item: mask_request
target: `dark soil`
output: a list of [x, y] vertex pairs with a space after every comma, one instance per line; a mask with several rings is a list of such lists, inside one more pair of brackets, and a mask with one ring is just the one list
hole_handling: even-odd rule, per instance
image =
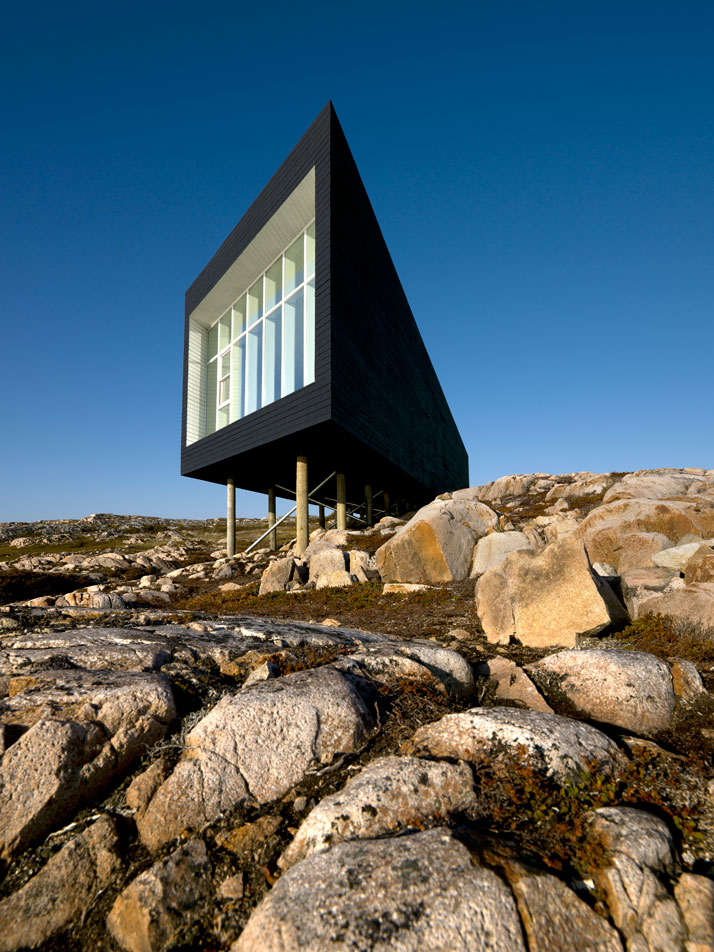
[[16, 601], [27, 600], [43, 596], [59, 596], [92, 583], [86, 575], [58, 574], [20, 570], [11, 570], [0, 573], [0, 605], [5, 605]]

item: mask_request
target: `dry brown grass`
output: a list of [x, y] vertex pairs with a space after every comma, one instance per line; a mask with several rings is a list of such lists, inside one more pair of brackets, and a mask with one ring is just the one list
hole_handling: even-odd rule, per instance
[[691, 846], [700, 839], [696, 819], [701, 807], [700, 797], [705, 796], [702, 779], [671, 756], [652, 753], [642, 754], [606, 773], [594, 762], [576, 779], [561, 782], [534, 769], [524, 751], [504, 748], [498, 755], [483, 759], [474, 769], [478, 806], [468, 825], [470, 834], [498, 840], [501, 852], [571, 876], [584, 877], [603, 859], [588, 840], [586, 815], [590, 811], [604, 806], [629, 805], [657, 814], [666, 820], [676, 834]]
[[234, 592], [223, 593], [214, 591], [190, 593], [174, 602], [174, 608], [221, 615], [244, 614], [302, 621], [321, 621], [327, 617], [334, 618], [345, 626], [409, 637], [440, 637], [455, 628], [463, 628], [475, 634], [482, 630], [475, 611], [473, 579], [462, 582], [451, 583], [421, 592], [392, 595], [382, 595], [382, 583], [374, 581], [343, 589], [310, 589], [294, 593], [273, 593], [258, 597], [258, 583], [251, 583]]
[[625, 647], [648, 652], [666, 660], [675, 657], [691, 661], [698, 665], [710, 665], [714, 663], [714, 630], [701, 625], [680, 621], [666, 615], [651, 613], [637, 620], [613, 636], [623, 643]]

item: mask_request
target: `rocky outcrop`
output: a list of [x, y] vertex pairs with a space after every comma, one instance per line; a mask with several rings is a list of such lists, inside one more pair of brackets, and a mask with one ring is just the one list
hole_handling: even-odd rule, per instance
[[653, 556], [652, 561], [654, 564], [677, 572], [683, 572], [691, 559], [696, 555], [714, 556], [714, 550], [707, 545], [704, 545], [700, 542], [691, 542], [665, 549]]
[[392, 538], [376, 551], [376, 564], [383, 581], [392, 582], [438, 583], [467, 578], [471, 569], [475, 544], [480, 537], [498, 524], [498, 517], [489, 507], [481, 503], [464, 500], [436, 500], [418, 511], [406, 525]]
[[640, 606], [654, 597], [681, 586], [679, 576], [671, 570], [652, 565], [647, 567], [636, 569], [623, 573], [620, 577], [620, 586], [624, 603], [632, 619], [637, 619], [642, 613]]
[[686, 929], [688, 941], [687, 952], [712, 952], [714, 948], [714, 881], [707, 877], [684, 872], [675, 887], [674, 892]]
[[310, 580], [317, 582], [320, 577], [335, 572], [345, 572], [349, 564], [349, 557], [340, 548], [334, 547], [329, 547], [321, 550], [310, 559], [309, 568]]
[[152, 851], [173, 839], [184, 829], [196, 829], [242, 802], [264, 803], [277, 798], [302, 779], [309, 769], [328, 764], [338, 755], [361, 749], [377, 728], [376, 716], [353, 679], [329, 665], [260, 683], [233, 696], [224, 697], [185, 737], [186, 752], [175, 769], [158, 789], [138, 822], [142, 840]]
[[31, 633], [19, 632], [11, 637], [4, 639], [0, 648], [0, 678], [10, 676], [32, 666], [52, 667], [54, 659], [88, 670], [155, 671], [173, 659], [171, 646], [166, 639], [144, 629], [133, 627], [122, 628], [82, 629], [71, 628], [65, 631]]
[[714, 582], [701, 582], [675, 588], [671, 586], [663, 594], [642, 600], [638, 605], [637, 610], [638, 617], [652, 613], [666, 615], [686, 625], [701, 626], [709, 630], [714, 629]]
[[532, 541], [524, 533], [515, 531], [507, 531], [505, 532], [495, 532], [483, 537], [477, 542], [474, 552], [473, 562], [470, 573], [472, 577], [480, 575], [497, 566], [513, 551], [533, 549]]
[[[676, 545], [684, 538], [691, 535], [706, 539], [714, 534], [714, 505], [697, 498], [690, 501], [638, 498], [604, 503], [584, 518], [577, 530], [576, 535], [583, 540], [592, 561], [604, 561], [623, 571], [651, 564], [651, 556], [664, 548], [666, 539], [671, 547]], [[641, 537], [645, 533], [652, 542], [645, 545]]]
[[579, 637], [595, 635], [613, 623], [626, 620], [625, 610], [605, 581], [593, 571], [583, 544], [574, 538], [550, 544], [542, 553], [514, 552], [478, 580], [476, 591], [476, 606], [488, 641], [505, 645], [512, 637], [524, 644], [575, 646]]
[[356, 583], [356, 579], [344, 568], [333, 571], [324, 573], [319, 575], [316, 580], [316, 588], [320, 589], [329, 588], [345, 588], [350, 587]]
[[699, 582], [714, 582], [714, 547], [699, 545], [694, 554], [688, 559], [683, 568], [685, 581], [688, 585]]
[[[163, 736], [175, 713], [174, 701], [168, 682], [157, 675], [125, 675], [105, 673], [103, 677], [87, 672], [59, 671], [28, 679], [32, 682], [3, 703], [3, 717], [12, 723], [32, 725], [7, 751], [0, 762], [0, 857], [9, 857], [42, 838], [79, 806], [91, 801]], [[54, 708], [60, 716], [47, 715]]]
[[608, 490], [604, 497], [605, 503], [622, 499], [671, 499], [695, 494], [700, 490], [711, 489], [711, 483], [703, 472], [696, 473], [689, 471], [664, 470], [654, 473], [626, 473], [618, 483]]
[[661, 879], [674, 873], [674, 845], [672, 837], [665, 823], [657, 817], [632, 808], [609, 807], [596, 810], [591, 817], [588, 837], [591, 847], [598, 846], [605, 853], [605, 864], [592, 871], [592, 878], [604, 895], [613, 922], [627, 940], [627, 948], [644, 952], [662, 952], [682, 949], [686, 934], [683, 918], [675, 900], [668, 892]]
[[436, 722], [418, 729], [410, 740], [404, 746], [405, 753], [434, 758], [452, 758], [477, 763], [496, 758], [504, 751], [513, 750], [524, 753], [536, 768], [547, 775], [564, 779], [576, 777], [588, 769], [591, 762], [598, 762], [604, 772], [612, 768], [620, 756], [618, 748], [604, 733], [589, 725], [553, 714], [506, 708], [484, 709], [477, 708], [461, 714], [448, 715]]
[[559, 481], [558, 477], [554, 477], [544, 473], [513, 475], [504, 476], [483, 486], [467, 490], [461, 490], [454, 493], [454, 498], [470, 498], [497, 503], [516, 497], [522, 496], [530, 492], [535, 493], [550, 492]]
[[486, 678], [492, 687], [494, 699], [508, 703], [514, 706], [549, 713], [554, 713], [552, 709], [525, 671], [514, 662], [502, 657], [495, 657], [481, 663], [475, 668], [477, 676]]
[[382, 644], [370, 645], [351, 653], [348, 658], [335, 662], [335, 667], [349, 671], [357, 669], [359, 673], [382, 683], [392, 684], [406, 678], [434, 685], [437, 689], [458, 697], [468, 697], [474, 693], [474, 679], [470, 665], [457, 653], [441, 646], [414, 641], [404, 644]]
[[114, 823], [108, 817], [101, 817], [84, 831], [70, 839], [22, 888], [0, 901], [0, 952], [11, 952], [27, 947], [37, 947], [89, 910], [97, 894], [109, 886], [120, 872], [119, 843]]
[[[441, 496], [436, 507], [455, 539], [438, 538], [440, 554], [470, 552], [461, 578], [443, 582], [396, 582], [350, 595], [314, 590], [337, 572], [357, 585], [377, 579], [372, 550], [378, 538], [397, 541], [408, 527], [390, 518], [369, 532], [316, 532], [301, 560], [263, 550], [227, 559], [215, 532], [211, 543], [174, 539], [178, 522], [146, 544], [139, 521], [129, 534], [102, 515], [76, 531], [114, 534], [105, 551], [37, 554], [34, 527], [0, 527], [0, 538], [25, 539], [0, 566], [0, 583], [11, 582], [19, 560], [57, 578], [71, 566], [99, 573], [61, 605], [53, 593], [42, 604], [0, 608], [0, 915], [0, 948], [223, 949], [527, 949], [551, 952], [714, 952], [711, 879], [702, 875], [714, 859], [714, 811], [711, 806], [711, 674], [705, 606], [712, 535], [703, 531], [714, 504], [714, 472], [669, 471], [637, 474], [530, 474]], [[489, 644], [474, 613], [473, 551], [492, 560], [480, 577], [502, 574], [508, 612], [541, 630], [539, 645]], [[619, 592], [633, 615], [682, 600], [679, 624], [656, 619], [571, 650], [553, 650], [563, 616], [577, 639], [596, 629], [575, 603], [597, 604], [593, 591], [608, 607]], [[591, 531], [613, 530], [621, 555], [590, 567], [584, 523]], [[253, 602], [258, 580], [284, 556], [291, 567], [277, 588], [289, 596]], [[480, 510], [488, 496], [485, 524], [464, 526], [453, 514]], [[265, 615], [272, 605], [302, 621], [234, 614], [251, 606]], [[202, 610], [224, 586], [218, 618]], [[631, 651], [638, 638], [662, 656]], [[517, 536], [530, 547], [503, 555]], [[59, 537], [62, 528], [48, 526], [43, 539]], [[661, 525], [646, 522], [660, 505]], [[530, 568], [510, 574], [509, 560]], [[580, 577], [575, 598], [566, 580]]]
[[295, 566], [295, 562], [293, 558], [289, 557], [287, 558], [277, 559], [269, 564], [262, 575], [259, 592], [262, 595], [274, 592], [284, 591], [295, 575], [296, 570]]
[[695, 702], [708, 694], [701, 677], [695, 665], [690, 661], [679, 659], [673, 659], [670, 664], [670, 671], [674, 692], [677, 699], [686, 703], [691, 703]]
[[349, 562], [348, 571], [357, 581], [361, 583], [380, 579], [379, 573], [376, 567], [376, 563], [375, 558], [365, 551], [361, 550], [350, 550], [348, 554], [349, 558]]
[[670, 727], [675, 709], [675, 695], [672, 676], [667, 664], [650, 654], [635, 651], [593, 649], [555, 653], [528, 667], [529, 672], [548, 699], [555, 703], [562, 697], [586, 718], [619, 727], [643, 735], [653, 735]]
[[[564, 482], [560, 481], [547, 492], [546, 500], [554, 502], [563, 499], [568, 501], [577, 500], [590, 500], [594, 502], [601, 499], [609, 488], [618, 481], [617, 477], [611, 473], [594, 474], [590, 473], [580, 473], [575, 475]], [[564, 477], [554, 477], [559, 480]]]
[[322, 800], [301, 825], [292, 842], [278, 863], [284, 870], [312, 853], [325, 851], [341, 841], [356, 839], [373, 839], [382, 835], [421, 829], [428, 825], [438, 825], [448, 818], [473, 808], [475, 797], [471, 772], [465, 764], [434, 763], [420, 759], [402, 756], [378, 758], [347, 783], [343, 790]]
[[515, 863], [508, 863], [505, 867], [505, 872], [515, 897], [528, 943], [529, 952], [623, 952], [623, 946], [618, 932], [560, 880], [546, 873], [529, 871]]
[[382, 840], [371, 840], [340, 843], [327, 852], [314, 854], [285, 873], [253, 914], [232, 952], [295, 952], [306, 949], [330, 949], [340, 952], [360, 948], [373, 950], [402, 949], [448, 949], [455, 952], [526, 952], [517, 911], [510, 890], [494, 872], [473, 862], [468, 850], [446, 831], [437, 830]]
[[138, 876], [117, 898], [107, 918], [107, 928], [117, 943], [128, 952], [161, 952], [174, 946], [182, 931], [201, 915], [203, 903], [207, 900], [211, 889], [210, 879], [211, 867], [203, 840], [191, 840]]

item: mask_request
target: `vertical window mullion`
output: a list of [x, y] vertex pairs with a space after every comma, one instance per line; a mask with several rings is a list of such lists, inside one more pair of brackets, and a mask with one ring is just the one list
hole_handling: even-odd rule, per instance
[[242, 419], [245, 414], [245, 396], [246, 366], [247, 359], [245, 351], [245, 345], [241, 351], [240, 343], [242, 335], [240, 335], [236, 343], [240, 360], [240, 378], [238, 382], [238, 389], [237, 398], [238, 402], [237, 413], [237, 419]]
[[268, 348], [266, 347], [265, 330], [267, 326], [265, 313], [267, 309], [267, 305], [268, 281], [266, 272], [264, 270], [263, 275], [263, 315], [261, 319], [263, 325], [260, 330], [260, 336], [263, 342], [262, 352], [260, 356], [262, 367], [262, 371], [260, 375], [260, 403], [261, 407], [265, 407], [265, 354]]
[[220, 357], [217, 355], [215, 359], [216, 366], [215, 397], [215, 409], [214, 432], [218, 429], [219, 412], [218, 408], [219, 404], [220, 378]]
[[304, 246], [304, 259], [305, 263], [303, 277], [303, 336], [302, 361], [303, 365], [302, 372], [303, 387], [305, 384], [306, 376], [305, 372], [306, 368], [307, 346], [307, 276], [307, 263], [308, 259], [307, 255], [308, 251], [307, 242], [307, 227], [303, 234]]
[[283, 396], [284, 388], [285, 345], [285, 310], [282, 306], [284, 302], [286, 294], [285, 288], [286, 286], [286, 259], [285, 252], [282, 253], [282, 280], [281, 303], [282, 312], [281, 313], [281, 339], [280, 360], [281, 364], [280, 371], [280, 388], [279, 399]]
[[[204, 369], [204, 375], [202, 391], [205, 396], [205, 405], [203, 411], [203, 425], [204, 435], [208, 435], [206, 433], [208, 426], [208, 413], [209, 401], [208, 397], [209, 383], [209, 366], [210, 360], [205, 362]], [[208, 345], [206, 345], [206, 349], [208, 350]]]

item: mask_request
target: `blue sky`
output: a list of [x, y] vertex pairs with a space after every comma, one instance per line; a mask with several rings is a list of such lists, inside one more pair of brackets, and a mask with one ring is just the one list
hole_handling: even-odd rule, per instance
[[[5, 12], [0, 40], [2, 293], [0, 521], [75, 517], [98, 511], [198, 517], [224, 514], [225, 489], [179, 476], [183, 296], [187, 287], [329, 98], [335, 105], [421, 331], [469, 453], [472, 485], [514, 472], [714, 466], [714, 307], [714, 6], [705, 2], [479, 3], [272, 4], [132, 2], [119, 6], [39, 3]], [[240, 492], [238, 514], [264, 514], [265, 498]]]

